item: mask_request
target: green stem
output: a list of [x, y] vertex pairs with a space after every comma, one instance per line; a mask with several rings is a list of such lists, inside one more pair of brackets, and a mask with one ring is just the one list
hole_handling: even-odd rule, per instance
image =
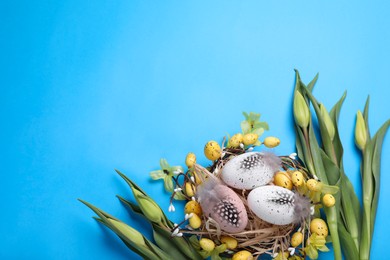
[[331, 153], [332, 159], [334, 163], [337, 167], [339, 167], [336, 154], [335, 152], [335, 148], [332, 142], [331, 149]]
[[373, 193], [373, 182], [371, 172], [371, 166], [372, 162], [371, 149], [369, 149], [369, 144], [367, 144], [366, 148], [363, 152], [363, 172], [362, 176], [363, 190], [363, 214], [362, 229], [362, 233], [360, 247], [360, 260], [368, 260], [370, 255], [371, 237], [371, 208]]
[[[347, 190], [341, 190], [341, 202], [342, 206], [341, 208], [344, 213], [345, 220], [347, 228], [353, 240], [357, 250], [359, 250], [359, 232], [357, 220], [353, 208], [353, 203], [352, 203], [350, 195]], [[346, 185], [342, 185], [343, 188]]]
[[333, 246], [334, 254], [334, 259], [337, 260], [342, 260], [340, 241], [338, 233], [338, 225], [337, 220], [338, 216], [336, 207], [329, 207], [331, 208], [326, 208], [325, 211], [329, 228]]
[[316, 175], [317, 175], [315, 170], [314, 167], [313, 162], [313, 158], [310, 147], [308, 131], [308, 128], [302, 128], [305, 140], [305, 144], [307, 148], [309, 158], [308, 159], [310, 160], [305, 159], [306, 166], [307, 166], [310, 173]]

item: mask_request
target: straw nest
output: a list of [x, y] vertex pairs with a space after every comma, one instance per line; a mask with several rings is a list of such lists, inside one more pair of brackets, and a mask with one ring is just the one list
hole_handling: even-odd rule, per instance
[[[278, 225], [270, 224], [257, 217], [248, 207], [247, 198], [249, 191], [243, 190], [237, 190], [233, 189], [243, 202], [246, 208], [248, 215], [248, 223], [244, 231], [232, 234], [222, 231], [214, 220], [205, 216], [202, 217], [202, 226], [196, 230], [180, 230], [184, 233], [197, 235], [201, 237], [206, 237], [215, 240], [219, 240], [223, 235], [235, 238], [238, 242], [238, 249], [244, 249], [250, 251], [256, 259], [264, 253], [272, 255], [281, 251], [286, 251], [290, 246], [290, 235], [300, 224]], [[231, 149], [225, 148], [223, 157], [215, 162], [214, 164], [206, 169], [199, 165], [195, 165], [195, 171], [204, 175], [208, 175], [204, 171], [211, 173], [218, 177], [221, 172], [223, 167], [228, 161], [236, 156], [245, 152], [243, 149]], [[279, 156], [282, 161], [282, 166], [284, 170], [289, 171], [299, 170], [302, 171], [308, 175], [308, 173], [299, 162], [287, 156]]]

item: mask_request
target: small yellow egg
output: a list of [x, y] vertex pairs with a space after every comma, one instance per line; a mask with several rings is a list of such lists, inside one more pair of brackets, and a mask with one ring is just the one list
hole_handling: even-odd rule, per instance
[[304, 182], [304, 179], [303, 174], [299, 171], [295, 171], [292, 173], [292, 177], [291, 177], [293, 184], [297, 187], [301, 186]]
[[291, 245], [292, 247], [296, 247], [300, 245], [302, 243], [303, 239], [303, 234], [300, 232], [296, 232], [292, 235], [291, 240]]
[[308, 189], [311, 191], [312, 191], [316, 192], [321, 190], [321, 185], [317, 180], [313, 179], [309, 179], [306, 184]]
[[289, 257], [290, 256], [289, 251], [283, 251], [285, 252], [279, 251], [276, 259], [287, 260]]
[[220, 242], [225, 244], [227, 248], [232, 250], [236, 248], [238, 244], [237, 240], [231, 237], [227, 236], [221, 236]]
[[221, 157], [221, 148], [217, 142], [213, 141], [209, 141], [205, 146], [204, 149], [204, 153], [207, 159], [212, 160], [212, 161], [216, 160]]
[[238, 133], [234, 135], [230, 138], [229, 143], [229, 147], [236, 148], [238, 148], [243, 141], [243, 135], [240, 133]]
[[202, 214], [202, 209], [200, 205], [197, 201], [192, 200], [188, 202], [187, 202], [184, 209], [185, 213], [188, 214], [193, 213], [199, 216], [203, 215]]
[[199, 175], [196, 171], [193, 171], [192, 174], [193, 178], [194, 176], [195, 182], [197, 185], [198, 185], [202, 183], [202, 181]]
[[281, 187], [291, 190], [293, 185], [291, 180], [286, 172], [279, 172], [275, 174], [274, 179], [274, 184]]
[[200, 217], [196, 214], [194, 213], [192, 217], [190, 218], [189, 219], [189, 225], [192, 227], [190, 228], [197, 229], [202, 225], [200, 224], [202, 223]]
[[326, 222], [320, 218], [316, 218], [312, 220], [310, 224], [310, 231], [313, 233], [315, 233], [320, 236], [326, 237], [328, 234], [328, 228]]
[[186, 164], [188, 168], [192, 168], [196, 163], [196, 157], [194, 153], [188, 153], [185, 160], [185, 164]]
[[323, 204], [327, 207], [331, 207], [335, 205], [336, 201], [334, 196], [330, 194], [325, 194], [323, 197]]
[[258, 135], [254, 133], [248, 133], [243, 136], [243, 141], [244, 145], [251, 145], [255, 144], [258, 138]]
[[252, 260], [254, 259], [252, 255], [249, 251], [245, 250], [242, 250], [238, 252], [233, 255], [232, 260]]
[[185, 185], [185, 191], [187, 196], [192, 197], [196, 194], [195, 193], [196, 189], [192, 183], [188, 182], [186, 182]]
[[268, 137], [264, 139], [263, 143], [266, 147], [271, 148], [273, 148], [279, 145], [280, 143], [280, 139], [279, 139], [275, 137]]
[[215, 249], [215, 244], [211, 239], [205, 238], [201, 238], [199, 241], [200, 247], [204, 250], [208, 252], [210, 252]]

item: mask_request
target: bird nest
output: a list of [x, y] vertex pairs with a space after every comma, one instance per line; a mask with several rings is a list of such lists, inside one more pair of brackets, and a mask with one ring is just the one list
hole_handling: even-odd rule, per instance
[[[261, 219], [252, 212], [248, 206], [247, 198], [250, 191], [244, 190], [232, 189], [242, 201], [246, 209], [248, 217], [248, 223], [243, 231], [236, 233], [229, 233], [222, 230], [216, 221], [209, 217], [204, 215], [202, 217], [202, 223], [199, 229], [194, 230], [189, 227], [179, 230], [183, 233], [195, 235], [201, 238], [208, 238], [214, 241], [219, 241], [222, 236], [228, 236], [234, 238], [238, 243], [237, 248], [246, 250], [252, 253], [256, 260], [263, 254], [268, 254], [274, 256], [279, 252], [288, 252], [288, 248], [291, 247], [291, 234], [300, 227], [304, 227], [306, 220], [304, 220], [300, 223], [294, 223], [286, 225], [279, 225], [271, 224]], [[203, 179], [211, 174], [219, 178], [225, 164], [230, 160], [237, 156], [246, 152], [248, 150], [232, 148], [224, 148], [224, 154], [209, 167], [205, 168], [195, 163], [193, 171], [196, 172], [195, 177]], [[289, 172], [299, 171], [303, 173], [306, 178], [312, 177], [309, 173], [294, 156], [279, 156], [282, 163], [282, 170]], [[221, 254], [221, 256], [231, 257], [234, 252], [229, 250]], [[196, 188], [196, 181], [193, 182]], [[272, 182], [270, 185], [274, 185]]]

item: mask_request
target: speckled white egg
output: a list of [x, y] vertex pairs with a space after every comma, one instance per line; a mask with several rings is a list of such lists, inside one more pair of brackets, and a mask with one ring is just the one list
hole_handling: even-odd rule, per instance
[[252, 152], [248, 152], [235, 157], [226, 163], [222, 170], [221, 179], [229, 186], [238, 189], [244, 189], [249, 190], [261, 186], [268, 184], [272, 179], [274, 175], [280, 168], [281, 162], [280, 158], [272, 153]]
[[294, 192], [279, 186], [274, 186], [268, 185], [260, 187], [254, 189], [249, 193], [247, 198], [248, 206], [254, 214], [263, 220], [272, 224], [279, 225], [285, 225], [293, 223], [297, 218], [295, 211], [295, 196]]

